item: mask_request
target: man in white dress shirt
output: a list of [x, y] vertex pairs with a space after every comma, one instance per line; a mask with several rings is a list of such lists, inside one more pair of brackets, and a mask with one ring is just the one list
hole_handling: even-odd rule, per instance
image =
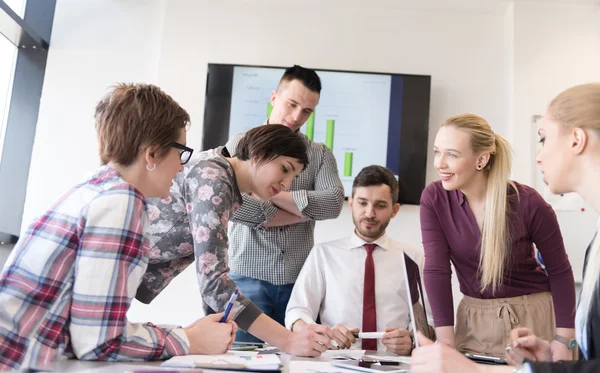
[[[348, 237], [317, 245], [313, 248], [296, 281], [286, 310], [285, 325], [293, 331], [299, 331], [314, 323], [319, 315], [322, 324], [332, 327], [336, 343], [342, 348], [361, 348], [361, 344], [351, 333], [360, 331], [365, 332], [386, 331], [380, 341], [362, 339], [362, 349], [375, 350], [386, 350], [403, 355], [409, 355], [412, 349], [412, 340], [409, 332], [410, 316], [403, 262], [407, 257], [413, 260], [406, 260], [408, 277], [415, 279], [420, 269], [415, 263], [422, 264], [423, 256], [422, 251], [386, 236], [386, 227], [399, 210], [398, 195], [398, 183], [390, 170], [380, 166], [367, 166], [357, 175], [353, 184], [352, 196], [349, 201], [355, 227], [354, 234]], [[411, 280], [411, 294], [418, 299], [417, 283]]]

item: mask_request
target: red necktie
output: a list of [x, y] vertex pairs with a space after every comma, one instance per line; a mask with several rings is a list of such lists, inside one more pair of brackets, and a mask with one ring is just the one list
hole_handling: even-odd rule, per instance
[[[377, 332], [376, 315], [375, 290], [375, 271], [373, 258], [372, 254], [377, 245], [375, 244], [364, 244], [367, 254], [365, 262], [364, 289], [363, 294], [363, 311], [362, 332]], [[377, 339], [362, 339], [362, 349], [367, 350], [377, 350]]]

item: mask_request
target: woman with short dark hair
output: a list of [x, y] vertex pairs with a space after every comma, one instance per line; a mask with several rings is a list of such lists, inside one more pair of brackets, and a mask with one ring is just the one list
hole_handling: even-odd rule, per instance
[[[155, 199], [150, 202], [151, 259], [149, 268], [137, 293], [137, 299], [145, 303], [151, 302], [177, 275], [194, 262], [205, 314], [223, 311], [231, 295], [239, 288], [229, 276], [228, 255], [229, 244], [227, 227], [231, 218], [243, 202], [242, 193], [247, 193], [260, 200], [267, 201], [280, 192], [289, 189], [293, 180], [309, 163], [303, 138], [285, 125], [270, 124], [250, 129], [237, 145], [236, 155], [232, 157], [224, 146], [197, 154], [186, 164], [185, 169], [175, 180], [169, 197], [161, 200]], [[237, 298], [234, 310], [236, 323], [244, 330], [288, 353], [309, 356], [319, 355], [331, 344], [332, 332], [327, 326], [315, 325], [300, 333], [293, 333], [263, 313], [259, 307], [241, 293]], [[259, 266], [258, 260], [254, 265]]]

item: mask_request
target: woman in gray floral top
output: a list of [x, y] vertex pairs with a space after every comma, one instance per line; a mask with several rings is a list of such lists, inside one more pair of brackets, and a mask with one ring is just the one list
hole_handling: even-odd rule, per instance
[[[148, 211], [150, 219], [150, 264], [135, 297], [142, 302], [149, 303], [180, 273], [194, 261], [203, 301], [204, 313], [209, 314], [223, 311], [231, 295], [237, 288], [235, 282], [229, 278], [227, 229], [229, 220], [243, 201], [241, 193], [247, 193], [261, 200], [268, 200], [281, 191], [289, 188], [292, 181], [308, 164], [305, 142], [294, 132], [284, 125], [268, 125], [250, 129], [238, 145], [236, 157], [231, 157], [226, 148], [222, 147], [202, 152], [192, 157], [183, 170], [175, 179], [168, 198], [149, 200]], [[300, 333], [293, 333], [266, 315], [251, 300], [240, 294], [236, 302], [236, 321], [240, 328], [288, 353], [309, 356], [319, 355], [330, 345], [333, 334], [327, 326], [315, 325]]]

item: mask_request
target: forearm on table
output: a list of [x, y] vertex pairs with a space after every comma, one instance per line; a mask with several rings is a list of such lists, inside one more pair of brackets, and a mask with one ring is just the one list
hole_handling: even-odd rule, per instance
[[247, 331], [254, 336], [281, 350], [286, 350], [291, 331], [287, 329], [265, 314], [264, 313], [257, 317], [250, 326]]

